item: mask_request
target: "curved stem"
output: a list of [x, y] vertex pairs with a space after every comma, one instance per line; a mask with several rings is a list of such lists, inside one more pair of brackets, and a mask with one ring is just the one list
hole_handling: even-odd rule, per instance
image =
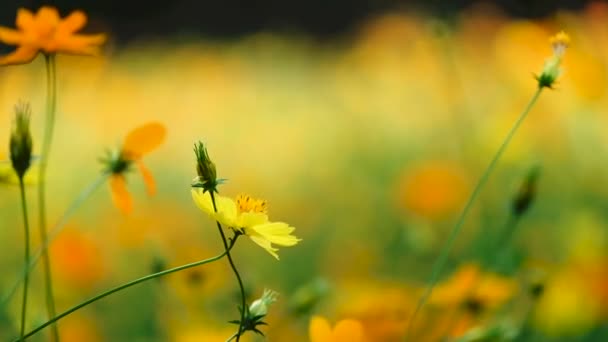
[[[19, 181], [21, 200], [24, 224], [25, 239], [25, 255], [24, 257], [26, 268], [30, 261], [30, 244], [29, 223], [28, 218], [26, 197], [23, 179], [20, 175]], [[23, 289], [23, 295], [21, 311], [20, 337], [20, 341], [24, 339], [25, 325], [27, 304], [28, 290], [29, 277], [27, 274], [24, 278]]]
[[27, 338], [32, 336], [46, 327], [54, 323], [76, 311], [84, 307], [112, 294], [146, 281], [176, 272], [209, 263], [220, 259], [229, 253], [229, 250], [233, 247], [239, 235], [235, 235], [235, 237], [230, 240], [230, 244], [224, 252], [214, 257], [187, 264], [145, 276], [131, 281], [106, 291], [91, 298], [69, 309], [53, 318], [29, 332], [23, 338]]
[[226, 342], [230, 342], [231, 341], [238, 336], [238, 332], [234, 334], [226, 340]]
[[[56, 105], [56, 66], [54, 54], [44, 54], [45, 60], [47, 83], [47, 94], [46, 117], [45, 127], [41, 154], [40, 158], [38, 196], [39, 208], [39, 217], [40, 239], [42, 244], [47, 244], [46, 207], [45, 199], [46, 185], [46, 171], [51, 145], [55, 121]], [[48, 250], [44, 249], [42, 254], [43, 258], [47, 313], [50, 319], [54, 318], [56, 314], [53, 291], [52, 282], [51, 268]], [[52, 329], [54, 341], [59, 341], [59, 332], [55, 324]]]
[[[222, 241], [227, 252], [227, 257], [230, 265], [237, 279], [239, 285], [241, 298], [241, 304], [240, 313], [241, 317], [238, 330], [236, 334], [236, 341], [238, 342], [243, 331], [243, 324], [245, 320], [246, 300], [244, 288], [242, 280], [239, 273], [229, 252], [227, 242], [222, 228], [219, 222], [216, 221], [217, 225]], [[210, 190], [210, 195], [212, 202], [215, 213], [217, 211], [216, 203], [215, 199], [214, 192]]]
[[103, 174], [84, 189], [72, 203], [56, 223], [51, 229], [46, 242], [43, 242], [33, 254], [28, 264], [24, 267], [20, 277], [16, 280], [11, 289], [0, 301], [0, 307], [4, 306], [12, 297], [16, 292], [20, 284], [32, 270], [40, 258], [46, 251], [49, 247], [51, 243], [61, 231], [69, 219], [84, 202], [104, 183], [108, 176], [107, 172]]
[[539, 87], [510, 130], [476, 185], [468, 200], [455, 225], [450, 232], [446, 242], [440, 253], [439, 257], [435, 263], [427, 289], [425, 290], [408, 322], [406, 330], [406, 340], [408, 340], [412, 326], [417, 315], [423, 306], [428, 300], [437, 282], [439, 275], [446, 265], [448, 257], [455, 240], [458, 235], [471, 208], [495, 167], [497, 163], [502, 156], [516, 132], [529, 113], [531, 109], [537, 101], [541, 93], [543, 88]]

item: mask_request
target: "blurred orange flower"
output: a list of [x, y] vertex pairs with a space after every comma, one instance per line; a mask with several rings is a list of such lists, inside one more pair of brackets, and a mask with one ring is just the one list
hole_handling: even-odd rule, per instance
[[0, 58], [0, 65], [18, 64], [29, 63], [41, 51], [46, 54], [59, 53], [86, 55], [96, 55], [99, 51], [99, 46], [105, 42], [106, 38], [105, 34], [96, 34], [92, 35], [76, 34], [75, 32], [83, 28], [87, 21], [86, 15], [81, 11], [74, 11], [62, 20], [56, 8], [48, 6], [42, 6], [35, 15], [28, 9], [20, 8], [17, 12], [16, 24], [17, 30], [5, 27], [0, 27], [0, 41], [6, 44], [19, 46], [15, 51]]
[[132, 210], [132, 199], [127, 190], [126, 183], [126, 179], [124, 173], [129, 170], [132, 164], [136, 163], [141, 173], [149, 195], [155, 194], [156, 190], [156, 185], [153, 177], [150, 171], [145, 166], [142, 161], [142, 157], [157, 148], [164, 141], [166, 134], [166, 128], [161, 123], [149, 123], [136, 128], [130, 132], [128, 134], [121, 149], [109, 155], [103, 162], [107, 167], [106, 171], [111, 173], [110, 186], [113, 200], [116, 206], [125, 213], [130, 213]]
[[309, 329], [310, 342], [361, 342], [366, 341], [362, 324], [356, 320], [348, 319], [342, 320], [336, 324], [336, 325], [332, 331], [328, 321], [324, 318], [319, 316], [313, 316], [310, 322]]
[[90, 239], [81, 232], [75, 229], [68, 229], [58, 236], [58, 238], [51, 244], [50, 250], [54, 268], [58, 277], [66, 284], [77, 287], [84, 288], [88, 288], [101, 280], [105, 274], [105, 266], [100, 247], [97, 243]]
[[413, 213], [426, 218], [435, 219], [440, 219], [452, 213], [456, 210], [460, 209], [466, 199], [468, 188], [466, 178], [463, 171], [457, 166], [448, 162], [438, 161], [431, 161], [407, 170], [398, 188], [398, 202], [405, 209]]
[[498, 275], [482, 272], [478, 265], [470, 263], [462, 266], [448, 279], [436, 287], [429, 301], [433, 305], [446, 309], [454, 309], [462, 313], [455, 315], [459, 318], [450, 325], [446, 333], [452, 336], [458, 336], [462, 334], [472, 327], [490, 313], [497, 309], [514, 295], [517, 289], [517, 283], [513, 280], [502, 277]]

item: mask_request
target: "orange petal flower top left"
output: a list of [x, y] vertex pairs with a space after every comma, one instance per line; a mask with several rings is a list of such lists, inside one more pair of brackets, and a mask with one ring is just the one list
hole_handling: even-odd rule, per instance
[[42, 6], [35, 15], [29, 9], [20, 8], [17, 12], [16, 29], [0, 26], [0, 42], [9, 45], [16, 45], [17, 49], [10, 54], [0, 57], [0, 65], [22, 64], [31, 62], [39, 52], [47, 54], [61, 53], [83, 55], [95, 55], [99, 53], [99, 49], [106, 39], [106, 34], [96, 34], [88, 35], [75, 33], [86, 25], [87, 17], [83, 11], [74, 11], [65, 18], [61, 19], [56, 8], [48, 6]]
[[126, 182], [125, 173], [130, 170], [132, 165], [136, 164], [142, 176], [149, 195], [153, 195], [156, 191], [156, 185], [151, 172], [145, 166], [142, 161], [142, 157], [160, 146], [164, 140], [166, 135], [166, 128], [160, 123], [152, 122], [136, 128], [128, 133], [122, 146], [119, 150], [112, 152], [102, 161], [106, 166], [106, 172], [111, 173], [110, 185], [113, 201], [118, 208], [125, 213], [130, 213], [132, 210], [132, 200], [126, 186]]

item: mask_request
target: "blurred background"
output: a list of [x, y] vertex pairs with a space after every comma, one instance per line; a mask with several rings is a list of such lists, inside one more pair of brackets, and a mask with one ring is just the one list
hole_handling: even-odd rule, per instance
[[[49, 166], [49, 219], [52, 226], [84, 188], [96, 180], [103, 166], [97, 161], [109, 149], [118, 148], [130, 129], [151, 121], [160, 121], [168, 128], [167, 142], [144, 159], [159, 184], [157, 196], [148, 197], [138, 172], [127, 175], [136, 208], [127, 216], [114, 207], [106, 184], [85, 201], [54, 241], [51, 250], [58, 310], [62, 311], [106, 289], [151, 272], [217, 255], [222, 247], [213, 222], [192, 203], [189, 186], [195, 174], [193, 142], [204, 140], [221, 178], [229, 179], [219, 190], [226, 197], [245, 193], [268, 200], [270, 219], [291, 223], [302, 243], [281, 250], [279, 262], [246, 238], [239, 241], [234, 253], [251, 301], [269, 287], [281, 294], [263, 328], [268, 341], [307, 341], [310, 315], [322, 315], [333, 323], [345, 318], [360, 320], [370, 341], [404, 341], [407, 322], [431, 274], [431, 268], [477, 180], [537, 86], [533, 77], [552, 53], [548, 38], [562, 28], [573, 38], [557, 88], [544, 92], [488, 182], [465, 224], [436, 290], [410, 331], [415, 341], [470, 340], [475, 333], [496, 333], [496, 340], [547, 341], [605, 341], [608, 337], [608, 149], [607, 119], [608, 4], [588, 1], [386, 1], [214, 2], [186, 0], [150, 5], [111, 1], [55, 1], [62, 15], [81, 8], [90, 16], [85, 32], [107, 32], [110, 38], [101, 57], [58, 56], [58, 119]], [[96, 303], [60, 321], [62, 341], [225, 341], [235, 330], [227, 321], [237, 318], [238, 287], [225, 260], [137, 286]], [[39, 56], [32, 64], [0, 68], [0, 141], [8, 142], [14, 103], [23, 100], [31, 102], [35, 152], [41, 141], [46, 94], [43, 59]], [[9, 291], [21, 269], [23, 232], [18, 192], [6, 163], [0, 165], [0, 294]], [[46, 321], [41, 270], [38, 266], [30, 292], [29, 328]], [[1, 308], [0, 338], [5, 341], [17, 335], [20, 291]], [[513, 203], [532, 170], [539, 170], [533, 203], [523, 215], [513, 214]], [[7, 0], [1, 5], [0, 25], [13, 27], [17, 7], [37, 10], [41, 2]], [[29, 177], [30, 213], [36, 213], [36, 177]], [[32, 214], [33, 238], [37, 238], [37, 218]], [[8, 144], [0, 149], [0, 161], [7, 158]], [[32, 341], [47, 341], [46, 331]]]

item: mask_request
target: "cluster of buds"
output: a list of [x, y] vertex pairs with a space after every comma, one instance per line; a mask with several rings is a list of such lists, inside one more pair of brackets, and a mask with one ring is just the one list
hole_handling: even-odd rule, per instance
[[32, 152], [32, 139], [30, 131], [30, 117], [31, 111], [30, 106], [26, 103], [20, 103], [15, 106], [15, 119], [12, 131], [10, 137], [10, 156], [13, 168], [20, 179], [22, 179], [29, 168], [31, 164]]
[[536, 76], [539, 88], [548, 87], [546, 88], [551, 88], [561, 74], [561, 64], [563, 56], [570, 43], [570, 38], [565, 32], [561, 31], [549, 39], [553, 50], [553, 54], [545, 63], [541, 74]]

